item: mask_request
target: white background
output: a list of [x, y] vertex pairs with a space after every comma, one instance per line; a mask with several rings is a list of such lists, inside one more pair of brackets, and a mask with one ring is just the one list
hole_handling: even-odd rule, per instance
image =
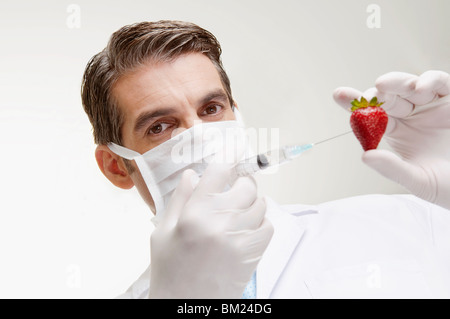
[[[124, 291], [146, 267], [149, 261], [150, 212], [141, 201], [135, 190], [127, 191], [116, 189], [101, 174], [96, 165], [90, 125], [82, 109], [80, 98], [80, 84], [85, 65], [92, 56], [104, 48], [111, 33], [124, 25], [145, 20], [176, 19], [194, 22], [214, 33], [224, 47], [223, 61], [231, 80], [234, 95], [249, 126], [280, 129], [281, 143], [314, 142], [349, 130], [349, 115], [332, 101], [332, 91], [339, 86], [351, 86], [363, 90], [371, 87], [378, 76], [390, 71], [401, 71], [418, 74], [430, 69], [450, 70], [450, 2], [446, 0], [394, 0], [386, 1], [342, 0], [286, 0], [274, 1], [252, 0], [76, 1], [22, 1], [0, 2], [0, 125], [1, 156], [0, 213], [0, 298], [112, 298]], [[284, 167], [275, 175], [259, 176], [261, 194], [269, 195], [281, 203], [300, 203], [311, 204], [367, 193], [400, 193], [403, 189], [379, 176], [361, 163], [362, 148], [351, 134], [315, 148], [295, 163]], [[379, 5], [381, 12], [381, 28], [368, 28], [366, 8], [372, 3]], [[80, 7], [81, 28], [71, 28], [67, 9], [72, 2]]]

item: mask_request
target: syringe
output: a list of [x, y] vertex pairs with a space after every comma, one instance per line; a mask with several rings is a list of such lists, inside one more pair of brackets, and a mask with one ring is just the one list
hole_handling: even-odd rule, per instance
[[237, 176], [245, 176], [252, 175], [258, 171], [266, 169], [270, 167], [278, 166], [286, 163], [298, 157], [303, 153], [313, 148], [314, 146], [339, 137], [348, 134], [353, 131], [349, 131], [333, 137], [314, 143], [305, 144], [297, 145], [285, 146], [256, 155], [240, 162], [235, 166], [235, 169]]

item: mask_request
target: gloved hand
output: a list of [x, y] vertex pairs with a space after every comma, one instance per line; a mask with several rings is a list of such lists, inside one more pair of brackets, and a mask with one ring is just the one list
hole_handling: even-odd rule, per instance
[[365, 163], [386, 177], [402, 185], [417, 196], [446, 208], [450, 209], [450, 75], [440, 71], [429, 71], [419, 76], [397, 72], [388, 73], [378, 78], [374, 87], [363, 93], [351, 88], [338, 88], [334, 93], [334, 98], [336, 102], [349, 111], [353, 99], [363, 96], [369, 100], [376, 95], [380, 102], [384, 101], [383, 107], [389, 116], [388, 124], [384, 137], [387, 142], [400, 157], [386, 150], [371, 150], [364, 153], [362, 158]]
[[195, 188], [192, 179], [199, 179], [193, 170], [186, 170], [183, 174], [180, 182], [175, 191], [161, 220], [153, 232], [151, 238], [151, 276], [149, 298], [240, 298], [273, 234], [272, 226], [265, 217], [266, 204], [262, 198], [257, 198], [256, 185], [251, 177], [238, 178], [228, 191], [223, 192], [231, 174], [231, 165], [213, 163], [208, 166]]

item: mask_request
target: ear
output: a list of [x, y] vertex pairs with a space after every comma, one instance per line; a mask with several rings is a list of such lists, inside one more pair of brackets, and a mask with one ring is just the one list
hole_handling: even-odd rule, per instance
[[105, 145], [98, 145], [95, 151], [95, 155], [97, 163], [100, 169], [105, 176], [116, 186], [123, 189], [129, 189], [133, 187], [134, 183], [132, 179], [127, 170], [122, 158], [114, 153]]

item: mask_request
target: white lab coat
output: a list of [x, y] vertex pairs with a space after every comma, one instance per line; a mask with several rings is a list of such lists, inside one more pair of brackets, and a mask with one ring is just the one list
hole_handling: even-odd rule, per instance
[[[281, 206], [267, 198], [268, 207], [267, 216], [274, 226], [274, 235], [257, 268], [257, 298], [450, 298], [450, 211], [424, 201], [410, 195], [367, 195], [338, 200], [314, 206], [297, 205]], [[146, 298], [149, 285], [149, 269], [140, 277], [121, 298]]]

